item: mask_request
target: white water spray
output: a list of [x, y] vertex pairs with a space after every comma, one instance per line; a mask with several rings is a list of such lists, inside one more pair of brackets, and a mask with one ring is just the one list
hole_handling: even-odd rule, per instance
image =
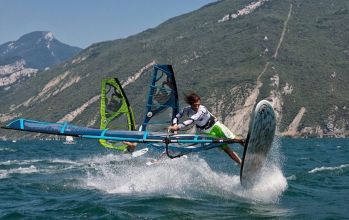
[[284, 190], [287, 188], [287, 181], [282, 172], [281, 167], [283, 160], [279, 151], [280, 145], [280, 140], [276, 138], [266, 164], [262, 171], [262, 178], [253, 188], [247, 189], [241, 186], [238, 173], [229, 173], [213, 170], [208, 163], [197, 155], [191, 155], [187, 158], [167, 159], [159, 163], [149, 166], [144, 164], [151, 159], [144, 157], [131, 159], [124, 155], [109, 155], [90, 158], [85, 160], [89, 165], [87, 177], [83, 179], [83, 184], [89, 188], [93, 188], [113, 194], [151, 195], [200, 199], [209, 196], [219, 197], [228, 200], [248, 200], [253, 202], [272, 203], [276, 203]]

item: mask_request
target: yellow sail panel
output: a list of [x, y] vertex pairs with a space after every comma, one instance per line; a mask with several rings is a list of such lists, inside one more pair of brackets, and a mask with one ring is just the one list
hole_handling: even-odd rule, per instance
[[[135, 122], [134, 115], [127, 98], [124, 92], [120, 83], [116, 77], [111, 79], [106, 79], [102, 80], [101, 89], [101, 94], [100, 117], [101, 115], [100, 129], [117, 130], [135, 130]], [[113, 142], [103, 139], [99, 139], [99, 143], [105, 147], [119, 150], [124, 151], [127, 146], [119, 142]]]

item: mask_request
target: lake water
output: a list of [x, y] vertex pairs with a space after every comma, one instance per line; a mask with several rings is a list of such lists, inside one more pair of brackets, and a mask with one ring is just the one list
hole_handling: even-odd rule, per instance
[[[349, 139], [298, 139], [276, 138], [263, 171], [263, 178], [252, 189], [246, 189], [241, 186], [239, 180], [239, 167], [220, 150], [215, 149], [173, 160], [167, 159], [150, 166], [145, 164], [157, 155], [150, 153], [138, 158], [132, 158], [128, 155], [105, 149], [92, 140], [77, 140], [77, 144], [66, 145], [61, 141], [20, 141], [14, 142], [0, 141], [0, 219], [154, 219], [349, 219]], [[241, 156], [242, 150], [237, 146], [232, 146]]]

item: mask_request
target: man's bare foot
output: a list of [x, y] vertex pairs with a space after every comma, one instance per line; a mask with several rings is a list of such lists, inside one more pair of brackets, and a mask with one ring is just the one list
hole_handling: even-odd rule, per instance
[[134, 152], [137, 144], [136, 143], [128, 142], [123, 142], [123, 144], [127, 145], [127, 151], [130, 153]]

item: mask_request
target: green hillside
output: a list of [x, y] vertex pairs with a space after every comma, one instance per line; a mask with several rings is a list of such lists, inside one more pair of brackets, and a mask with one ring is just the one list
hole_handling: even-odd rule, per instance
[[[196, 11], [173, 18], [156, 27], [127, 38], [112, 41], [97, 43], [84, 50], [76, 57], [51, 70], [43, 72], [6, 92], [1, 91], [0, 119], [3, 124], [11, 115], [50, 121], [57, 121], [76, 109], [80, 108], [92, 98], [99, 94], [101, 79], [107, 77], [117, 77], [121, 80], [125, 80], [139, 71], [149, 63], [173, 64], [181, 99], [185, 91], [194, 90], [203, 96], [203, 103], [211, 109], [227, 124], [238, 123], [231, 120], [234, 114], [245, 102], [257, 85], [257, 79], [260, 75], [261, 86], [257, 100], [272, 96], [281, 103], [278, 111], [280, 112], [279, 131], [285, 132], [303, 106], [306, 110], [297, 127], [297, 135], [310, 136], [335, 135], [348, 135], [349, 125], [349, 91], [346, 87], [349, 83], [349, 15], [349, 0], [295, 0], [271, 1], [224, 0], [208, 5]], [[143, 74], [136, 81], [126, 86], [125, 90], [135, 111], [138, 124], [143, 119], [147, 78], [151, 74]], [[90, 103], [71, 123], [87, 126], [97, 119], [92, 126], [98, 127], [98, 116], [99, 101]], [[261, 3], [248, 13], [241, 10], [257, 2]], [[1, 131], [0, 136], [19, 135], [6, 131]], [[15, 107], [31, 99], [30, 104]], [[278, 83], [273, 85], [271, 78], [277, 79]], [[228, 15], [229, 19], [218, 22]], [[56, 76], [62, 78], [53, 81]]]

